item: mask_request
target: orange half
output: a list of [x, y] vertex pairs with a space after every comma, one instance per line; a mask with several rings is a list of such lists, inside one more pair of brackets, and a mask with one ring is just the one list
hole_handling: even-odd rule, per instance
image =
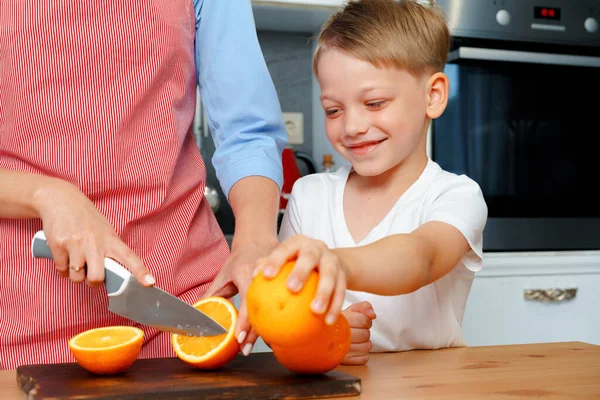
[[204, 298], [193, 305], [195, 307], [212, 318], [225, 328], [227, 329], [227, 333], [214, 336], [201, 337], [176, 334], [171, 334], [171, 340], [173, 348], [178, 358], [195, 368], [204, 369], [215, 369], [223, 366], [235, 358], [239, 350], [239, 345], [235, 337], [235, 327], [237, 320], [238, 312], [234, 305], [228, 300], [222, 297], [214, 297]]
[[78, 364], [84, 368], [96, 374], [108, 375], [122, 372], [131, 366], [137, 358], [143, 343], [144, 332], [140, 329], [129, 326], [111, 326], [91, 329], [83, 332], [71, 338], [68, 343], [70, 349]]

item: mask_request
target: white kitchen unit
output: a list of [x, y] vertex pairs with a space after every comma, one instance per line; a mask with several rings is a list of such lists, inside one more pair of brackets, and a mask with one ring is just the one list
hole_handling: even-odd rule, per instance
[[476, 274], [467, 303], [463, 324], [463, 331], [468, 346], [536, 343], [566, 341], [581, 341], [600, 345], [600, 312], [598, 308], [600, 301], [600, 251], [581, 252], [507, 253], [488, 253], [484, 255], [484, 268]]

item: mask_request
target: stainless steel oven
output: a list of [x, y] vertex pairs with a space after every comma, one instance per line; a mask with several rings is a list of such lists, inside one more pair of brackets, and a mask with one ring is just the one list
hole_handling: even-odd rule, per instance
[[431, 125], [430, 156], [446, 170], [468, 175], [480, 184], [488, 206], [489, 217], [484, 233], [484, 251], [600, 250], [600, 121], [600, 0], [438, 0], [447, 15], [452, 35], [452, 46], [446, 70], [451, 81], [448, 107], [443, 115]]

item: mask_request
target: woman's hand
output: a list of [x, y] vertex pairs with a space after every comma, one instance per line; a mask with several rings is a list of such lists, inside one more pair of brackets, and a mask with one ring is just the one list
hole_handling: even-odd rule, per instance
[[347, 365], [362, 365], [367, 363], [369, 359], [369, 353], [372, 348], [372, 344], [370, 340], [370, 329], [372, 326], [372, 320], [377, 317], [370, 303], [364, 300], [363, 302], [355, 303], [346, 308], [343, 312], [349, 323], [351, 328], [351, 345], [347, 355], [341, 363]]
[[288, 289], [293, 292], [300, 292], [312, 269], [319, 269], [319, 282], [316, 294], [311, 304], [311, 309], [317, 314], [326, 314], [325, 322], [331, 326], [336, 320], [342, 307], [346, 289], [346, 273], [343, 269], [336, 255], [321, 241], [312, 239], [302, 235], [295, 235], [284, 241], [267, 257], [260, 260], [253, 274], [257, 274], [261, 271], [266, 278], [272, 278], [276, 276], [283, 265], [289, 260], [296, 259], [296, 263], [288, 279]]
[[251, 327], [247, 317], [246, 298], [246, 293], [252, 279], [252, 272], [258, 259], [270, 253], [278, 243], [276, 236], [250, 237], [243, 237], [239, 236], [234, 238], [231, 254], [209, 288], [202, 297], [217, 296], [229, 298], [239, 293], [240, 303], [239, 311], [235, 334], [238, 339], [242, 353], [245, 355], [249, 354], [258, 336]]
[[154, 285], [154, 279], [141, 260], [119, 237], [113, 227], [86, 196], [76, 187], [68, 182], [57, 179], [52, 179], [36, 192], [34, 203], [41, 219], [48, 246], [52, 253], [56, 270], [61, 276], [68, 277], [74, 282], [85, 282], [90, 286], [95, 287], [103, 284], [105, 274], [104, 267], [104, 258], [108, 257], [113, 259], [129, 269], [139, 282], [146, 286]]

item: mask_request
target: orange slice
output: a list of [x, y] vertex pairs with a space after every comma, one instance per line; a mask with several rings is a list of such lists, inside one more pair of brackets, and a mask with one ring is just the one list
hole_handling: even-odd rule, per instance
[[106, 375], [119, 373], [124, 371], [132, 365], [137, 358], [143, 343], [144, 332], [140, 329], [129, 326], [111, 326], [91, 329], [83, 332], [71, 338], [68, 343], [70, 350], [74, 356], [78, 364], [89, 371], [97, 374]]
[[230, 362], [237, 354], [239, 350], [239, 345], [235, 337], [235, 329], [238, 313], [234, 305], [228, 300], [222, 297], [209, 297], [196, 302], [193, 306], [208, 315], [224, 327], [226, 328], [228, 332], [220, 335], [203, 337], [191, 336], [176, 334], [171, 334], [171, 340], [174, 351], [179, 358], [188, 364], [195, 368], [204, 369], [214, 369], [219, 368]]

